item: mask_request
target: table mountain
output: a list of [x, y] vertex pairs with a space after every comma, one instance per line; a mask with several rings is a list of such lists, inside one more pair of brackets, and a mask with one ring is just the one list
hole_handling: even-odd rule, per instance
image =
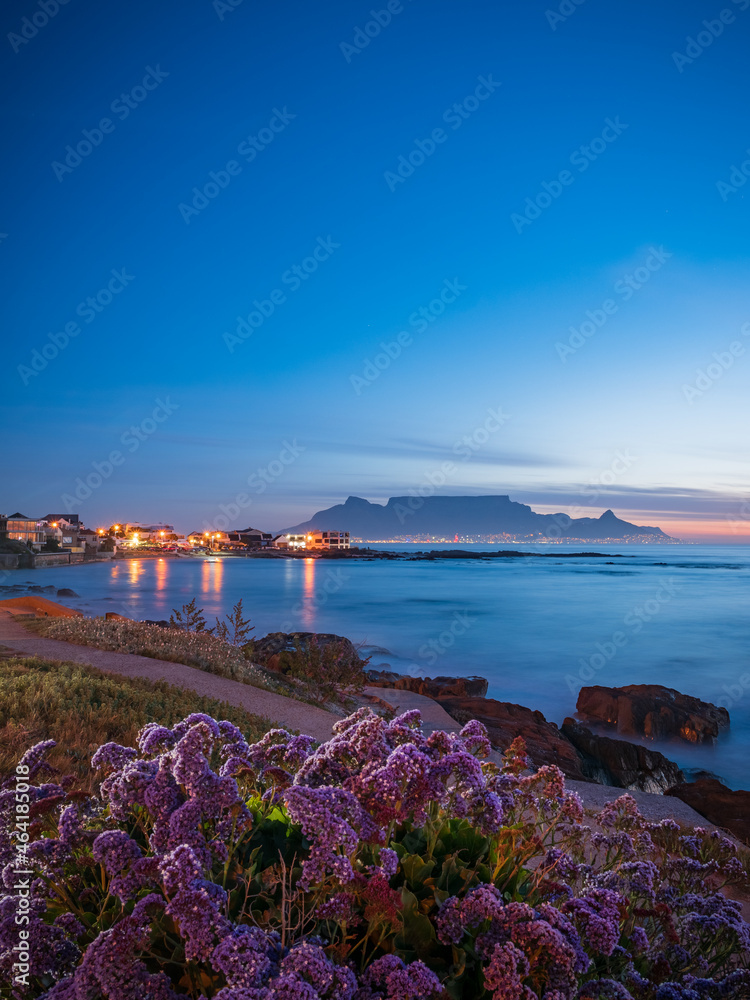
[[564, 514], [542, 514], [534, 512], [529, 506], [512, 501], [508, 496], [491, 496], [434, 496], [425, 498], [412, 496], [391, 497], [385, 505], [372, 503], [365, 499], [351, 496], [345, 502], [315, 513], [308, 521], [283, 530], [292, 533], [302, 533], [313, 530], [337, 530], [350, 532], [353, 536], [367, 540], [389, 539], [398, 536], [426, 535], [451, 536], [507, 534], [525, 536], [567, 537], [584, 540], [611, 539], [625, 539], [630, 536], [649, 535], [662, 540], [670, 540], [658, 527], [636, 525], [620, 519], [609, 509], [598, 518], [571, 518]]

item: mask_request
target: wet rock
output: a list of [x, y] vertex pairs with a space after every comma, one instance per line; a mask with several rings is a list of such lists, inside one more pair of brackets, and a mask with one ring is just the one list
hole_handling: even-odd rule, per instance
[[434, 678], [403, 675], [389, 671], [369, 670], [366, 675], [367, 683], [372, 686], [393, 688], [401, 690], [406, 690], [438, 700], [448, 697], [485, 697], [488, 689], [488, 679], [478, 676], [461, 677], [439, 676]]
[[54, 593], [56, 592], [56, 588], [52, 585], [47, 585], [49, 586], [42, 587], [41, 590], [42, 593]]
[[631, 790], [638, 790], [662, 795], [668, 788], [684, 781], [683, 774], [677, 765], [662, 754], [638, 744], [595, 734], [572, 718], [566, 718], [560, 730], [570, 741], [582, 757], [582, 769], [588, 778], [599, 783]]
[[729, 715], [726, 709], [660, 685], [630, 685], [617, 688], [598, 686], [582, 687], [577, 702], [577, 712], [584, 720], [613, 727], [619, 734], [644, 736], [651, 739], [665, 739], [677, 737], [694, 744], [713, 743], [721, 731], [729, 728]]
[[173, 628], [169, 621], [164, 619], [160, 620], [143, 620], [142, 623], [152, 625], [158, 626], [164, 628]]
[[284, 661], [284, 654], [294, 654], [299, 646], [305, 652], [313, 641], [321, 647], [332, 644], [339, 645], [344, 655], [360, 660], [364, 669], [365, 661], [360, 658], [354, 644], [344, 637], [333, 634], [304, 632], [286, 633], [279, 632], [270, 634], [248, 644], [248, 652], [252, 661], [274, 672], [287, 673]]
[[702, 815], [711, 823], [727, 830], [746, 843], [750, 845], [750, 791], [730, 789], [714, 778], [702, 778], [695, 782], [679, 784], [668, 790], [666, 794], [681, 799]]
[[76, 598], [80, 596], [77, 593], [71, 589], [67, 588], [61, 588], [57, 590], [57, 597], [71, 597]]
[[114, 612], [105, 612], [105, 620], [112, 621], [132, 621], [132, 619]]
[[505, 750], [516, 737], [521, 736], [525, 740], [528, 754], [534, 766], [556, 765], [570, 778], [583, 781], [590, 780], [583, 770], [581, 757], [568, 739], [563, 735], [555, 724], [548, 722], [542, 713], [518, 705], [485, 698], [456, 698], [440, 698], [440, 704], [457, 722], [464, 723], [472, 719], [480, 720], [486, 727], [493, 746], [501, 751]]

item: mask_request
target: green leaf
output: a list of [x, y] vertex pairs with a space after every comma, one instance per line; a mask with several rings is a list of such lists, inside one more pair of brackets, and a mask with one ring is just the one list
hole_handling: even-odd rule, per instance
[[417, 898], [414, 894], [404, 887], [401, 891], [402, 905], [403, 930], [396, 940], [403, 939], [404, 945], [412, 949], [416, 955], [424, 960], [437, 945], [437, 941], [433, 924], [427, 915], [421, 912]]

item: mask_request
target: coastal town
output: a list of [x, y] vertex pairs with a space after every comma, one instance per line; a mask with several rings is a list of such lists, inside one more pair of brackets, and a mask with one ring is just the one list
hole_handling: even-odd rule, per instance
[[250, 527], [234, 531], [193, 531], [186, 535], [176, 531], [174, 525], [167, 523], [149, 524], [123, 521], [94, 529], [85, 526], [79, 515], [52, 513], [36, 518], [17, 512], [10, 515], [0, 514], [0, 567], [5, 569], [42, 567], [155, 553], [180, 555], [227, 554], [246, 554], [262, 551], [290, 554], [302, 551], [316, 553], [346, 550], [350, 548], [350, 533], [341, 531], [312, 531], [302, 534], [273, 534]]

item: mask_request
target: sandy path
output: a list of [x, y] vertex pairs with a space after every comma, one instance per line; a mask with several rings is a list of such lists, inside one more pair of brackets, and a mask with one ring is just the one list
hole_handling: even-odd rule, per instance
[[190, 689], [201, 695], [218, 699], [270, 719], [278, 726], [302, 731], [322, 741], [331, 737], [331, 726], [341, 718], [327, 711], [281, 695], [222, 677], [185, 665], [132, 654], [114, 652], [36, 636], [26, 630], [7, 613], [0, 611], [0, 643], [20, 654], [85, 663], [104, 671], [128, 677], [141, 677], [156, 681], [164, 681], [179, 687]]

